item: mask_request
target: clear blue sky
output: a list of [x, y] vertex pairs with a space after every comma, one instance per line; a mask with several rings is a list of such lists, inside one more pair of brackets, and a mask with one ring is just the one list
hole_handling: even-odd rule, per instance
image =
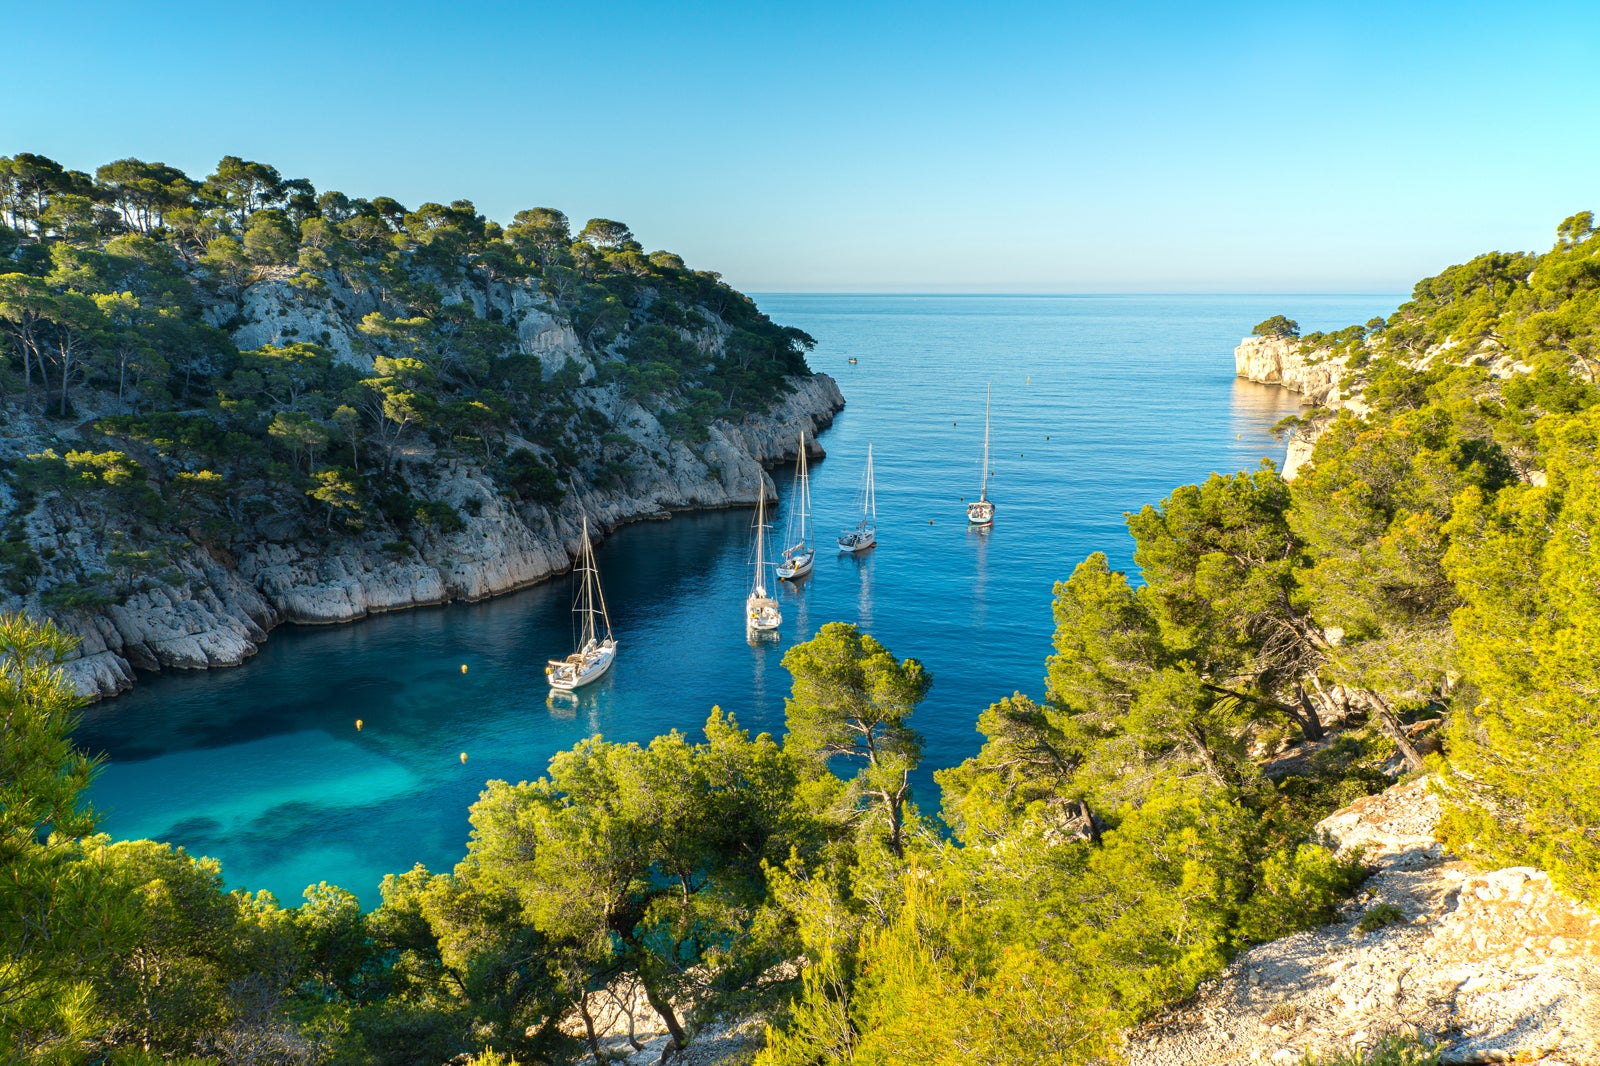
[[467, 197], [495, 219], [534, 204], [625, 220], [648, 249], [668, 248], [746, 290], [1175, 291], [1398, 291], [1442, 266], [1490, 249], [1546, 248], [1563, 216], [1600, 206], [1600, 17], [1594, 2], [1318, 3], [577, 3], [102, 4], [3, 0], [7, 60], [0, 64], [0, 154], [37, 150], [83, 170], [124, 155], [166, 161], [202, 177], [222, 153], [264, 160], [321, 188], [416, 203]]

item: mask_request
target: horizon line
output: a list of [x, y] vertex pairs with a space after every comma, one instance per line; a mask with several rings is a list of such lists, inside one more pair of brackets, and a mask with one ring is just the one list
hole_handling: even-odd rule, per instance
[[1058, 298], [1093, 298], [1139, 296], [1166, 296], [1211, 297], [1225, 296], [1280, 297], [1335, 296], [1348, 297], [1391, 297], [1398, 295], [1408, 299], [1411, 293], [1377, 290], [1296, 290], [1292, 291], [1236, 290], [1201, 291], [1189, 290], [1106, 290], [1102, 291], [984, 290], [847, 289], [837, 290], [815, 289], [752, 289], [744, 290], [748, 296], [850, 296], [871, 297], [894, 296], [928, 296], [974, 298], [991, 297]]

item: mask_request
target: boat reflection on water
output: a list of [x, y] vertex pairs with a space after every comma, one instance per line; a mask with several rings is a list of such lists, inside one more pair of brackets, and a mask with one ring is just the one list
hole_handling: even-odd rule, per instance
[[863, 552], [852, 554], [840, 554], [837, 558], [837, 567], [841, 580], [849, 581], [849, 571], [853, 569], [857, 572], [859, 584], [857, 596], [857, 621], [862, 630], [871, 631], [875, 623], [874, 612], [873, 582], [876, 565], [876, 552]]
[[973, 594], [973, 623], [980, 626], [985, 622], [987, 614], [986, 590], [989, 581], [988, 560], [989, 544], [993, 529], [993, 524], [968, 524], [967, 531], [968, 538], [974, 541], [975, 548]]
[[783, 583], [784, 597], [792, 604], [793, 616], [795, 624], [794, 632], [796, 642], [809, 640], [814, 634], [810, 621], [808, 599], [805, 593], [810, 583], [810, 572], [800, 578]]

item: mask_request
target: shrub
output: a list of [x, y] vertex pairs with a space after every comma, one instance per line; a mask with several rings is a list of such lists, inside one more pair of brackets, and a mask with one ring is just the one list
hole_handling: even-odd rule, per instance
[[426, 501], [417, 505], [413, 513], [413, 518], [418, 524], [445, 534], [454, 533], [464, 528], [465, 523], [459, 512], [446, 501]]
[[1414, 1037], [1397, 1035], [1383, 1037], [1373, 1048], [1357, 1049], [1347, 1053], [1339, 1053], [1330, 1058], [1307, 1057], [1302, 1066], [1437, 1066], [1440, 1060], [1437, 1052]]
[[1297, 322], [1280, 314], [1257, 324], [1252, 330], [1252, 336], [1290, 338], [1299, 338], [1300, 330]]
[[519, 449], [509, 454], [503, 464], [504, 476], [508, 485], [521, 499], [551, 507], [559, 505], [565, 494], [561, 488], [556, 472], [539, 459], [534, 453], [525, 449]]
[[1268, 856], [1261, 865], [1258, 886], [1241, 910], [1237, 934], [1245, 941], [1269, 940], [1326, 922], [1332, 917], [1336, 903], [1361, 881], [1364, 874], [1359, 863], [1339, 860], [1327, 847], [1301, 843], [1292, 852], [1282, 847]]
[[1368, 909], [1356, 923], [1356, 932], [1366, 934], [1391, 925], [1403, 922], [1405, 918], [1403, 910], [1394, 904], [1382, 903]]

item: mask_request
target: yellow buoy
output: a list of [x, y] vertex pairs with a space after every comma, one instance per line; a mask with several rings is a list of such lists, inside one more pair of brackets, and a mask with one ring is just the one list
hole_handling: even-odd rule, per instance
[[1027, 384], [1031, 384], [1031, 375], [1026, 376], [1026, 382]]
[[355, 719], [355, 727], [358, 732], [362, 730], [363, 724], [363, 719]]
[[929, 525], [933, 525], [934, 523], [934, 521], [933, 520], [929, 520]]
[[466, 752], [460, 752], [460, 761], [463, 765], [468, 761], [468, 756]]
[[464, 675], [468, 673], [468, 668], [467, 664], [462, 664], [460, 669], [462, 674]]

